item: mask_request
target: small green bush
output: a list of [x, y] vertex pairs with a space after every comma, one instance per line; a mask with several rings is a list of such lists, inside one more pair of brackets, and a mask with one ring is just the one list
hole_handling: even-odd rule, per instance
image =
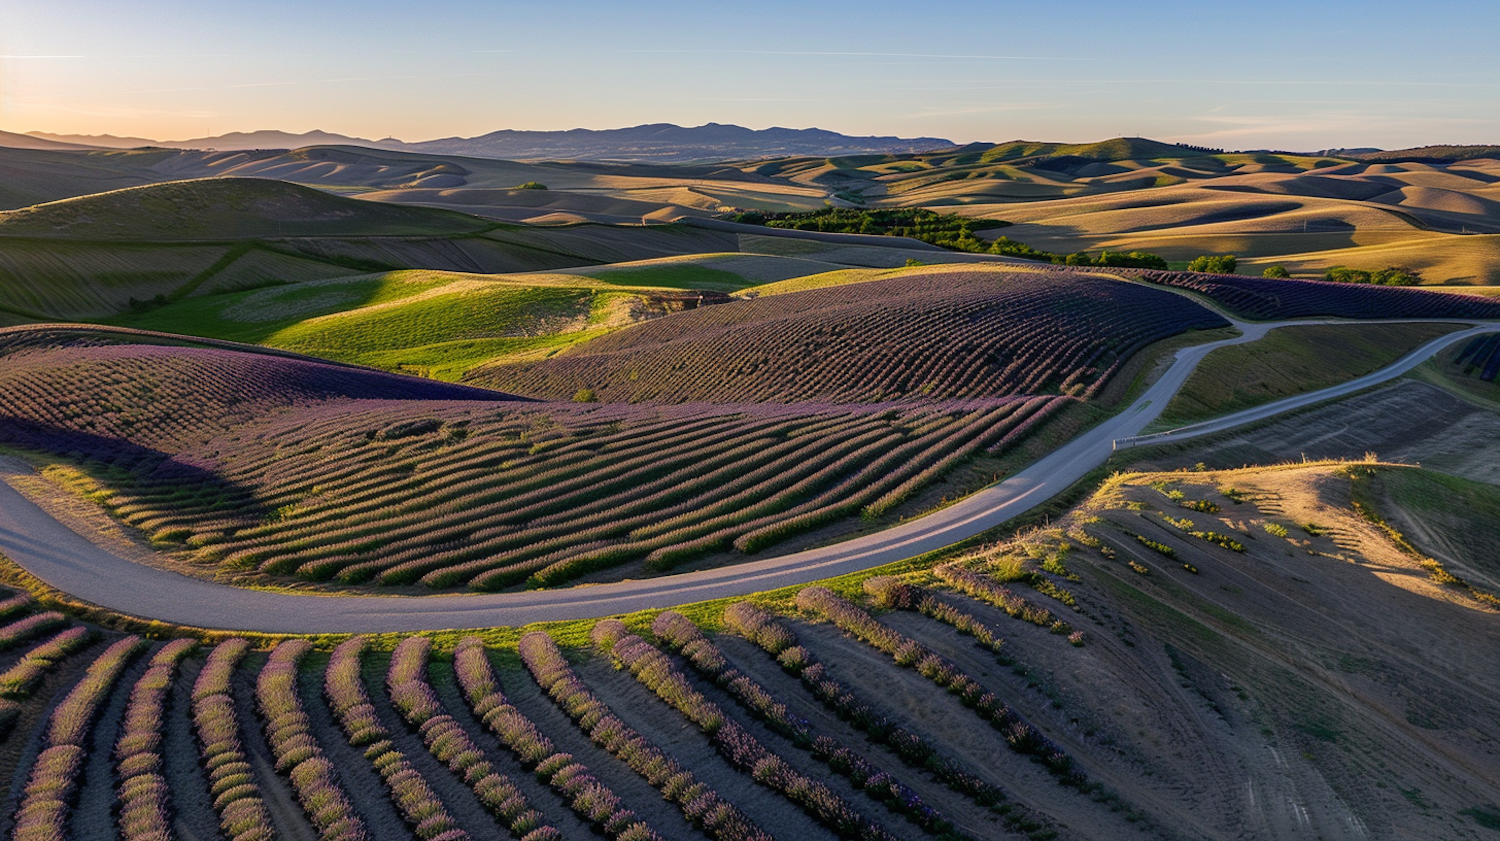
[[1284, 266], [1277, 264], [1266, 268], [1263, 273], [1263, 277], [1274, 279], [1287, 279], [1291, 277], [1290, 273]]
[[1229, 274], [1234, 273], [1237, 267], [1237, 259], [1235, 255], [1206, 255], [1200, 256], [1191, 261], [1187, 267], [1188, 271], [1220, 274]]
[[1371, 270], [1354, 269], [1342, 266], [1334, 266], [1324, 272], [1324, 280], [1334, 282], [1375, 285], [1404, 286], [1418, 285], [1423, 281], [1419, 272], [1399, 266], [1389, 266], [1383, 269]]

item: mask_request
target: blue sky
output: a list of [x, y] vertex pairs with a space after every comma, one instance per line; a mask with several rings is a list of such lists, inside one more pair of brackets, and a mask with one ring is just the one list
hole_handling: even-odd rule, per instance
[[133, 135], [168, 140], [264, 128], [418, 140], [501, 129], [607, 128], [651, 122], [828, 128], [848, 133], [944, 137], [960, 141], [1025, 139], [1081, 141], [1133, 134], [1231, 148], [1399, 147], [1432, 143], [1500, 143], [1500, 2], [1270, 2], [1235, 4], [1146, 0], [1130, 4], [1075, 0], [1048, 3], [762, 2], [755, 3], [431, 0], [425, 3], [241, 0], [235, 3], [96, 0], [2, 0], [0, 9], [0, 130]]

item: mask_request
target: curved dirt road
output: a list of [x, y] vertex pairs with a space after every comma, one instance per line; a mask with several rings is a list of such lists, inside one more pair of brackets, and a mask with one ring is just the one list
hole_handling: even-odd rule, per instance
[[[1107, 459], [1119, 439], [1131, 439], [1156, 418], [1206, 354], [1222, 346], [1254, 341], [1276, 327], [1333, 322], [1294, 321], [1267, 323], [1234, 322], [1243, 336], [1179, 350], [1167, 372], [1130, 406], [1011, 477], [939, 511], [879, 532], [825, 547], [723, 568], [650, 579], [544, 591], [444, 596], [307, 596], [242, 589], [199, 580], [118, 557], [86, 540], [0, 480], [0, 552], [52, 586], [79, 599], [128, 615], [196, 627], [270, 633], [359, 633], [462, 629], [521, 625], [537, 621], [583, 619], [754, 593], [862, 570], [933, 551], [998, 526], [1063, 491]], [[1342, 385], [1283, 400], [1163, 436], [1159, 441], [1193, 437], [1350, 393], [1399, 376], [1453, 342], [1500, 329], [1500, 324], [1485, 323], [1438, 338], [1384, 369]]]

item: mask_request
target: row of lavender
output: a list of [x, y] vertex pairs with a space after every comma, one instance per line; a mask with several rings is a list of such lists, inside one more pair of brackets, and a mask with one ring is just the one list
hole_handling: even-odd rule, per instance
[[1389, 318], [1500, 319], [1500, 301], [1480, 296], [1431, 291], [1408, 287], [1375, 286], [1310, 280], [1276, 279], [1238, 275], [1221, 275], [1193, 272], [1168, 272], [1151, 270], [1108, 269], [1097, 271], [1136, 277], [1151, 283], [1193, 291], [1204, 296], [1235, 315], [1250, 319], [1275, 320], [1321, 316], [1362, 319]]
[[[968, 764], [946, 744], [914, 731], [880, 699], [838, 680], [798, 640], [790, 624], [746, 602], [726, 610], [724, 625], [761, 649], [796, 681], [771, 685], [756, 679], [686, 617], [670, 611], [657, 616], [648, 639], [613, 619], [598, 623], [591, 634], [599, 650], [665, 705], [656, 713], [630, 701], [630, 716], [672, 716], [701, 732], [732, 774], [685, 767], [659, 737], [627, 725], [550, 636], [536, 632], [521, 638], [518, 654], [526, 675], [579, 729], [575, 734], [600, 749], [593, 761], [611, 763], [606, 776], [565, 750], [503, 691], [491, 654], [479, 638], [464, 638], [452, 652], [451, 690], [467, 709], [456, 716], [441, 698], [428, 638], [407, 638], [392, 651], [382, 680], [370, 672], [369, 639], [351, 639], [324, 656], [302, 639], [283, 641], [263, 656], [237, 638], [210, 647], [192, 685], [189, 715], [209, 796], [225, 839], [259, 841], [284, 835], [288, 819], [302, 822], [323, 839], [361, 841], [374, 836], [350, 789], [353, 767], [331, 761], [334, 739], [356, 749], [411, 835], [426, 841], [451, 841], [504, 834], [527, 841], [563, 838], [554, 821], [563, 816], [617, 841], [646, 841], [680, 835], [686, 826], [723, 841], [770, 839], [778, 830], [733, 803], [757, 786], [842, 838], [865, 839], [909, 837], [907, 828], [941, 840], [974, 838], [974, 814], [990, 814], [1016, 832], [1047, 831], [1008, 791], [1002, 772]], [[164, 757], [169, 699], [198, 643], [183, 639], [152, 647], [136, 636], [107, 645], [47, 717], [14, 814], [15, 838], [67, 839], [82, 831], [71, 819], [89, 752], [101, 750], [95, 724], [115, 691], [128, 695], [113, 751], [119, 835], [127, 841], [166, 841], [174, 836], [174, 782]], [[1036, 759], [1071, 787], [1090, 785], [1070, 757], [961, 669], [848, 600], [820, 588], [807, 588], [797, 600], [809, 616], [827, 620], [932, 680], [998, 730], [1001, 744]], [[680, 812], [681, 821], [664, 821], [658, 807], [649, 819], [602, 777], [636, 776]], [[956, 606], [940, 617], [996, 652], [1004, 642], [995, 630]], [[489, 816], [483, 822], [453, 806], [453, 784], [467, 788]], [[860, 735], [853, 739], [807, 717], [815, 707], [850, 723]], [[271, 789], [285, 790], [301, 809], [301, 817], [278, 816]], [[325, 704], [337, 730], [315, 728], [309, 703]], [[895, 596], [903, 608], [939, 596], [922, 591]], [[253, 675], [253, 711], [233, 687]], [[882, 604], [894, 601], [891, 581], [873, 586]], [[447, 784], [418, 769], [426, 764], [453, 778]]]
[[565, 398], [586, 387], [606, 401], [718, 402], [865, 401], [918, 397], [946, 399], [1076, 390], [1092, 395], [1123, 361], [1144, 345], [1189, 330], [1228, 326], [1222, 318], [1182, 297], [1069, 272], [978, 271], [910, 275], [765, 297], [697, 310], [619, 331], [542, 362], [481, 368], [470, 375], [475, 382], [530, 396]]
[[[164, 454], [93, 465], [108, 478], [88, 490], [114, 514], [162, 544], [227, 568], [320, 581], [496, 590], [521, 584], [554, 585], [597, 570], [633, 563], [664, 571], [718, 551], [756, 552], [848, 517], [888, 515], [976, 454], [1009, 452], [1074, 403], [1072, 397], [1046, 396], [905, 406], [559, 407], [396, 401], [311, 403], [245, 426], [163, 463]], [[91, 446], [54, 418], [51, 432], [30, 444], [70, 453]], [[12, 411], [43, 418], [50, 396], [36, 390], [17, 395]]]

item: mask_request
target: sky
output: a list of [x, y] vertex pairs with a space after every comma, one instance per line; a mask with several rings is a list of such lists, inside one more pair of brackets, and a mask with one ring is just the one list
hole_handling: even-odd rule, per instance
[[452, 0], [412, 2], [323, 0], [0, 0], [0, 131], [123, 135], [171, 141], [261, 128], [413, 141], [510, 129], [610, 128], [657, 122], [822, 128], [858, 135], [930, 136], [964, 142], [1021, 139], [1081, 142], [1136, 135], [1229, 149], [1398, 148], [1439, 143], [1500, 144], [1500, 3], [1384, 0], [1234, 4], [1182, 0], [916, 3], [879, 0], [765, 0], [751, 3]]

